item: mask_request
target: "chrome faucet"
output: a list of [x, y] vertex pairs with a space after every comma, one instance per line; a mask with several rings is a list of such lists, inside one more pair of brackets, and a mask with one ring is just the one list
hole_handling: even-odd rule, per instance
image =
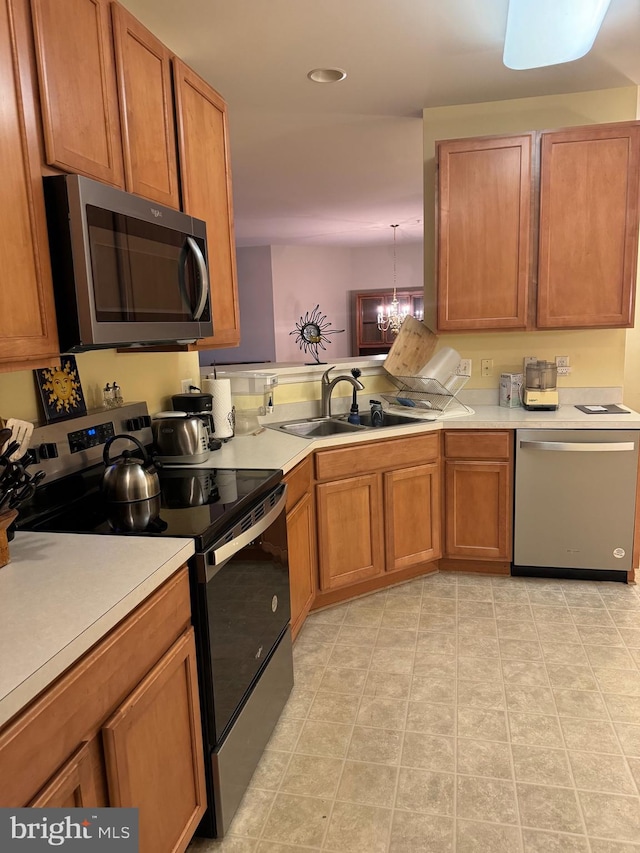
[[357, 379], [351, 376], [342, 374], [330, 379], [329, 376], [330, 371], [336, 367], [332, 366], [327, 369], [324, 373], [321, 380], [322, 400], [322, 417], [331, 417], [331, 395], [336, 384], [341, 381], [347, 381], [357, 390], [364, 390], [364, 385]]

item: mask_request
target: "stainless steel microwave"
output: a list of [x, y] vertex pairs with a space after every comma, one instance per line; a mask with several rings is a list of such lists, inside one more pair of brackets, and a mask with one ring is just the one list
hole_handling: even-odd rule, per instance
[[125, 347], [171, 342], [188, 342], [213, 335], [205, 223], [186, 214], [78, 175], [44, 177], [45, 196], [60, 346], [61, 352], [74, 352], [91, 349]]

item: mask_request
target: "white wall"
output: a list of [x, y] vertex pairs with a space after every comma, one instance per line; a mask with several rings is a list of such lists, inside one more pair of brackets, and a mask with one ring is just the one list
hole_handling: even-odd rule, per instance
[[[393, 247], [392, 242], [387, 246], [380, 246], [352, 249], [352, 267], [351, 290], [387, 289], [391, 290], [393, 286]], [[423, 288], [423, 242], [402, 243], [401, 228], [398, 228], [396, 243], [396, 284], [398, 289]]]
[[311, 313], [317, 304], [330, 326], [329, 331], [345, 329], [344, 333], [330, 335], [325, 351], [319, 350], [319, 361], [324, 362], [350, 355], [350, 324], [348, 291], [353, 288], [351, 250], [346, 248], [297, 246], [272, 246], [272, 266], [276, 361], [305, 363], [314, 361], [309, 353], [305, 354], [296, 342], [296, 334], [290, 334], [305, 314]]

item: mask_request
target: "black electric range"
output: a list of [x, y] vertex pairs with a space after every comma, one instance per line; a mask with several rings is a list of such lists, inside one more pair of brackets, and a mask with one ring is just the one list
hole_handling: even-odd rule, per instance
[[289, 570], [285, 511], [286, 489], [280, 470], [226, 469], [197, 466], [158, 467], [161, 491], [160, 510], [142, 530], [119, 529], [119, 518], [105, 500], [100, 487], [105, 468], [101, 461], [105, 443], [114, 435], [134, 435], [144, 447], [152, 445], [150, 423], [145, 404], [134, 404], [115, 410], [99, 410], [80, 418], [36, 428], [30, 445], [35, 467], [45, 471], [46, 477], [29, 503], [21, 506], [17, 530], [60, 533], [179, 537], [194, 540], [195, 554], [189, 561], [192, 613], [197, 654], [208, 806], [198, 832], [217, 838], [225, 834], [294, 684], [290, 633]]

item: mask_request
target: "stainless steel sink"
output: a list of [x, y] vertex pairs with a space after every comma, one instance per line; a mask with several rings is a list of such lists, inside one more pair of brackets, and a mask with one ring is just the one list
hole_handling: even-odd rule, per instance
[[288, 433], [308, 438], [317, 438], [364, 431], [381, 428], [407, 425], [427, 422], [429, 419], [392, 414], [385, 412], [383, 418], [383, 423], [379, 426], [372, 426], [370, 411], [360, 413], [360, 426], [348, 422], [346, 414], [329, 418], [310, 418], [281, 423], [264, 424], [269, 428], [281, 430]]
[[[412, 424], [427, 422], [431, 420], [435, 420], [435, 416], [432, 418], [419, 418], [391, 413], [387, 412], [383, 412], [383, 420], [381, 425], [373, 425], [370, 411], [360, 412], [360, 421], [361, 425], [367, 428], [380, 428], [396, 426], [404, 426]], [[343, 416], [346, 420], [347, 415]]]
[[330, 418], [324, 419], [308, 419], [279, 424], [268, 425], [289, 433], [304, 437], [311, 438], [324, 437], [361, 431], [367, 427], [352, 424], [338, 419]]

